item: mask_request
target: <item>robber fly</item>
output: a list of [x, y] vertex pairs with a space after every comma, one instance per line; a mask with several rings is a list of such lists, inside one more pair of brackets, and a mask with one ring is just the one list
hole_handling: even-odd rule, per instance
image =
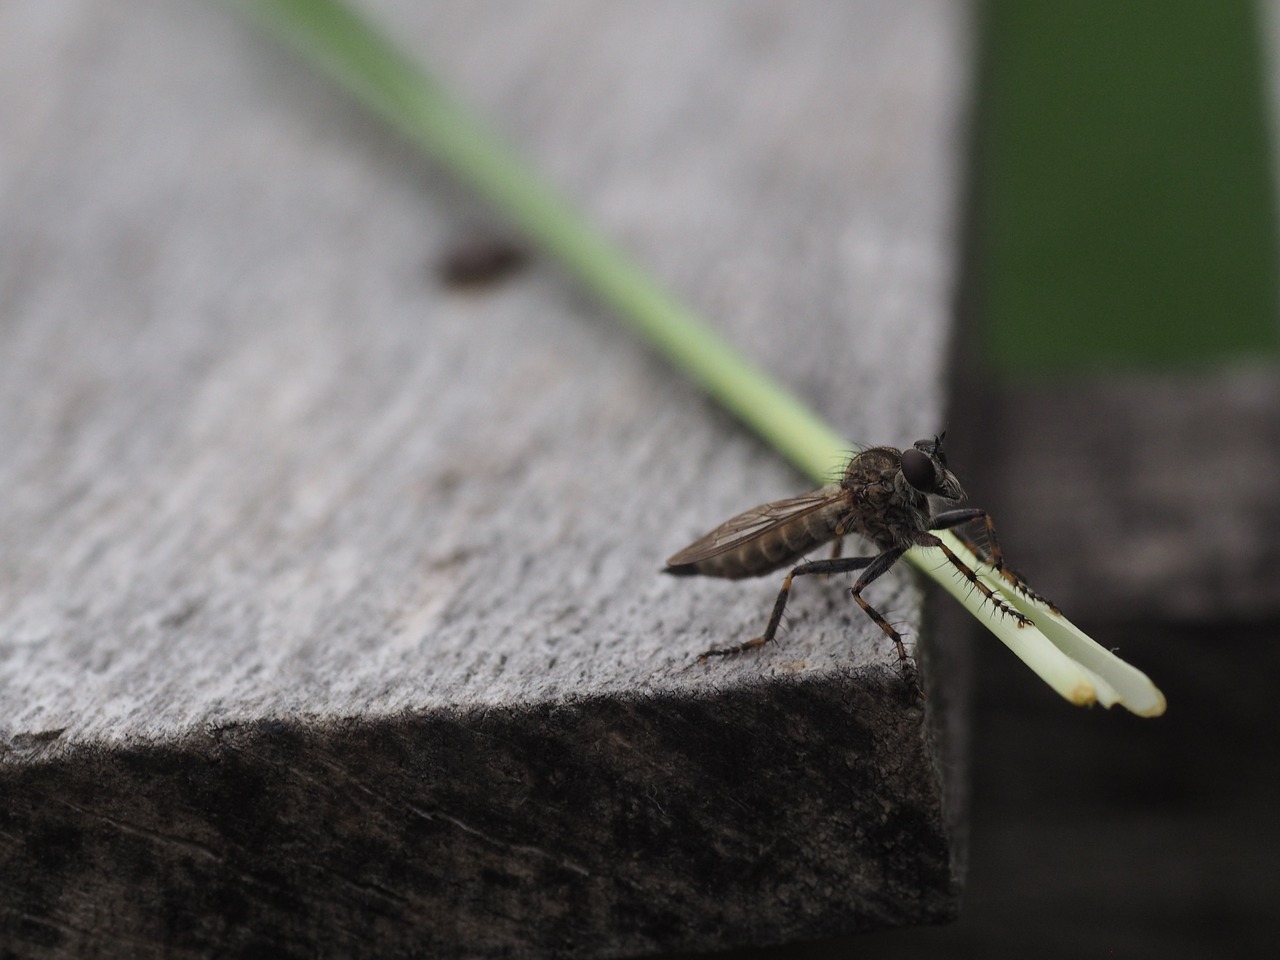
[[[948, 562], [1003, 615], [1013, 617], [1020, 627], [1033, 622], [1001, 599], [933, 532], [983, 522], [986, 537], [983, 546], [957, 530], [965, 544], [1018, 590], [1049, 605], [1004, 564], [991, 517], [979, 507], [933, 510], [936, 502], [955, 504], [966, 497], [941, 448], [945, 432], [931, 440], [921, 440], [905, 451], [890, 447], [871, 447], [853, 455], [840, 479], [805, 495], [764, 504], [728, 520], [669, 559], [664, 572], [680, 576], [698, 575], [737, 579], [760, 576], [791, 565], [813, 549], [835, 540], [830, 559], [800, 562], [786, 575], [763, 635], [742, 644], [704, 652], [697, 660], [740, 653], [766, 644], [775, 639], [794, 577], [862, 571], [850, 591], [856, 603], [894, 643], [901, 661], [908, 658], [901, 634], [861, 596], [864, 588], [887, 571], [913, 546], [940, 548]], [[861, 535], [879, 551], [870, 556], [840, 557], [841, 543], [847, 534]]]

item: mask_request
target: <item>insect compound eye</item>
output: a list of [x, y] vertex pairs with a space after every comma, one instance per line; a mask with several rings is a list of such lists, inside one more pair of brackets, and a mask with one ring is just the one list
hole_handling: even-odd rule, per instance
[[903, 452], [901, 458], [901, 469], [904, 477], [912, 487], [924, 493], [933, 493], [937, 488], [937, 475], [933, 464], [929, 456], [917, 449], [912, 448]]

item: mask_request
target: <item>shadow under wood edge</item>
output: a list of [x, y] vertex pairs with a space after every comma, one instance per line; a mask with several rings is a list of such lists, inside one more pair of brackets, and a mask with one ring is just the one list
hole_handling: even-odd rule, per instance
[[880, 673], [777, 678], [688, 698], [637, 695], [327, 721], [271, 718], [202, 729], [169, 744], [61, 745], [54, 739], [0, 759], [6, 834], [17, 839], [0, 854], [0, 884], [10, 905], [4, 939], [72, 951], [104, 936], [178, 950], [276, 948], [289, 957], [321, 944], [429, 950], [441, 955], [510, 949], [570, 954], [637, 953], [809, 940], [887, 926], [948, 920], [958, 909], [957, 797], [942, 797], [957, 774], [955, 759], [939, 759], [938, 741], [951, 750], [953, 694], [932, 685], [927, 709], [911, 698], [898, 670]]

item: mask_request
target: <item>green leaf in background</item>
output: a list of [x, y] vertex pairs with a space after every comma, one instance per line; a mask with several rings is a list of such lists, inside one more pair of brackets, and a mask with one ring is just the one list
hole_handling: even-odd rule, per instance
[[979, 137], [978, 278], [987, 357], [1002, 375], [1030, 377], [1099, 368], [1196, 367], [1237, 360], [1275, 360], [1280, 342], [1280, 265], [1266, 72], [1256, 8], [1240, 0], [1137, 2], [1105, 0], [988, 0], [982, 6], [983, 68]]

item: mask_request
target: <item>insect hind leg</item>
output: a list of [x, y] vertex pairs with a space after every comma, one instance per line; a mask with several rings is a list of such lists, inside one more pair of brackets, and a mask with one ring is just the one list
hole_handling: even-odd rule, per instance
[[704, 663], [712, 657], [736, 655], [765, 645], [773, 640], [781, 622], [794, 578], [805, 575], [827, 575], [858, 570], [872, 565], [884, 555], [873, 557], [849, 557], [805, 562], [792, 569], [784, 579], [763, 634], [749, 641], [729, 647], [709, 650], [699, 655], [696, 662]]

